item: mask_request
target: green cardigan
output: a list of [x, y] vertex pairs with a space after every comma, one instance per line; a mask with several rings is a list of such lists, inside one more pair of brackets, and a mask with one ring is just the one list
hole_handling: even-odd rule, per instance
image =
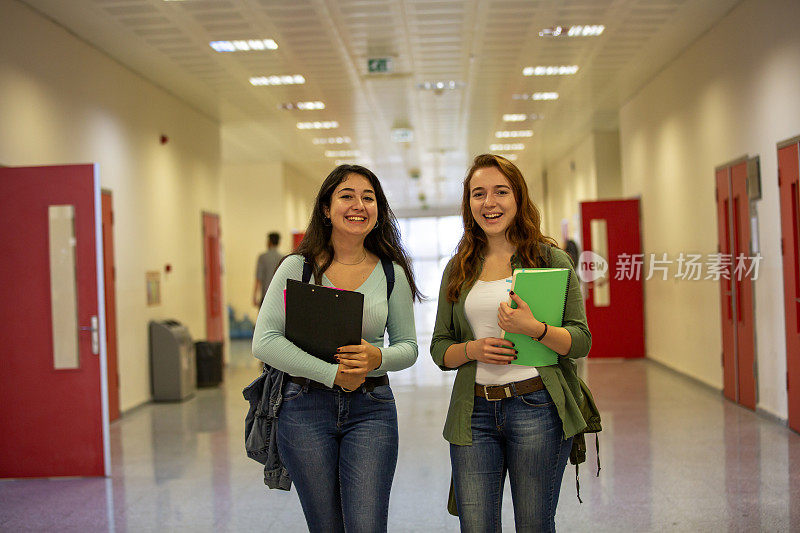
[[[559, 357], [558, 364], [537, 368], [545, 386], [554, 402], [563, 425], [564, 439], [571, 438], [587, 426], [578, 406], [584, 402], [574, 360], [588, 355], [591, 344], [591, 336], [587, 324], [584, 306], [579, 284], [568, 255], [558, 248], [545, 247], [543, 251], [549, 267], [571, 269], [563, 327], [568, 330], [573, 340], [568, 355]], [[471, 287], [462, 287], [457, 303], [447, 301], [447, 288], [452, 259], [444, 271], [439, 296], [436, 321], [431, 344], [431, 354], [435, 363], [443, 370], [454, 370], [443, 365], [445, 352], [451, 345], [476, 339], [465, 314], [465, 300]], [[474, 403], [474, 390], [477, 362], [469, 362], [458, 367], [443, 433], [445, 439], [455, 445], [472, 445], [471, 417]], [[514, 255], [512, 259], [512, 268], [523, 267]]]

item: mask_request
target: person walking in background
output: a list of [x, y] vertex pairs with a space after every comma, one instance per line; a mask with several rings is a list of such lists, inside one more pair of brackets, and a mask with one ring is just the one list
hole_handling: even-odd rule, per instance
[[[342, 165], [333, 170], [321, 185], [305, 236], [297, 251], [280, 264], [266, 295], [257, 320], [253, 342], [253, 355], [273, 368], [286, 373], [277, 424], [278, 454], [296, 487], [310, 532], [383, 532], [387, 531], [389, 497], [398, 455], [398, 423], [393, 393], [386, 372], [398, 371], [413, 365], [418, 355], [412, 300], [420, 297], [408, 257], [402, 246], [397, 223], [376, 175], [360, 165]], [[340, 347], [335, 358], [340, 364], [331, 364], [303, 351], [285, 337], [284, 291], [287, 279], [302, 280], [303, 270], [310, 267], [316, 284], [364, 293], [361, 344]], [[384, 347], [384, 335], [388, 332], [388, 346]], [[386, 276], [393, 272], [394, 284]]]
[[282, 258], [282, 254], [278, 251], [278, 247], [280, 240], [280, 235], [276, 232], [272, 232], [267, 235], [267, 251], [259, 255], [256, 266], [255, 281], [253, 293], [253, 306], [260, 307], [273, 276]]
[[[516, 531], [535, 532], [552, 531], [561, 482], [574, 435], [587, 427], [577, 404], [582, 396], [574, 359], [587, 356], [591, 342], [578, 282], [568, 255], [556, 247], [556, 242], [540, 232], [540, 212], [530, 200], [525, 180], [518, 168], [504, 157], [488, 154], [477, 156], [464, 181], [462, 202], [463, 236], [443, 275], [431, 348], [432, 360], [444, 370], [458, 369], [443, 434], [450, 443], [453, 489], [447, 510], [459, 517], [462, 532], [500, 532], [503, 488], [507, 472], [510, 479]], [[536, 319], [527, 304], [511, 291], [518, 308], [513, 309], [507, 304], [513, 268], [546, 267], [570, 269], [563, 327], [550, 326]], [[513, 342], [502, 338], [501, 330], [530, 336], [559, 354], [557, 365], [541, 367], [509, 365], [517, 357]]]

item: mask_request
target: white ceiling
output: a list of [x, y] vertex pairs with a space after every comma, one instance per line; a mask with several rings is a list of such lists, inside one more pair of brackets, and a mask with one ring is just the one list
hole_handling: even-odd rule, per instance
[[[381, 177], [394, 208], [419, 208], [421, 192], [429, 206], [458, 204], [460, 182], [472, 156], [488, 151], [491, 143], [525, 142], [517, 163], [528, 172], [561, 155], [591, 130], [616, 130], [619, 107], [647, 81], [729, 11], [739, 0], [86, 0], [22, 0], [125, 65], [221, 123], [225, 162], [284, 161], [321, 180], [335, 163], [324, 150], [359, 150], [360, 160]], [[208, 45], [209, 41], [274, 38], [279, 49], [219, 54]], [[539, 37], [543, 27], [603, 24], [606, 29], [600, 37]], [[522, 76], [525, 66], [575, 64], [581, 68], [575, 76]], [[307, 83], [293, 86], [251, 86], [250, 76], [301, 74]], [[368, 57], [394, 57], [393, 74], [367, 74]], [[416, 88], [420, 83], [452, 79], [464, 85], [438, 94]], [[512, 94], [555, 90], [561, 96], [555, 101], [512, 100]], [[324, 101], [325, 110], [283, 110], [278, 107], [284, 102]], [[340, 127], [332, 130], [299, 130], [296, 122], [336, 120]], [[400, 126], [413, 128], [414, 142], [401, 144], [391, 141], [391, 128]], [[533, 129], [531, 139], [495, 139], [495, 130]], [[329, 146], [313, 144], [313, 137], [349, 136], [351, 144]], [[542, 119], [504, 124], [503, 113], [540, 114]]]

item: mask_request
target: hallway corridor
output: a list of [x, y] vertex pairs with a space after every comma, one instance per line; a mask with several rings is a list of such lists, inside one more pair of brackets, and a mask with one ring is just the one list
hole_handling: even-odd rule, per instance
[[[793, 531], [800, 527], [800, 437], [778, 424], [723, 400], [721, 395], [649, 361], [588, 361], [584, 370], [603, 416], [604, 431], [600, 435], [601, 477], [595, 477], [594, 438], [588, 437], [589, 458], [580, 471], [582, 505], [577, 502], [573, 467], [567, 466], [556, 523], [560, 531]], [[182, 403], [148, 404], [124, 415], [112, 428], [113, 476], [109, 479], [0, 480], [0, 530], [149, 532], [155, 531], [249, 531], [302, 532], [306, 529], [296, 494], [265, 489], [261, 466], [244, 455], [242, 426], [247, 407], [240, 390], [259, 372], [246, 341], [233, 342], [232, 355], [223, 387], [200, 390], [194, 398]], [[389, 527], [390, 532], [458, 532], [458, 521], [444, 510], [449, 480], [448, 449], [441, 432], [453, 374], [443, 374], [433, 364], [423, 344], [417, 365], [391, 377], [398, 405], [401, 447], [391, 500]], [[513, 531], [513, 512], [507, 486], [503, 510], [504, 531]]]

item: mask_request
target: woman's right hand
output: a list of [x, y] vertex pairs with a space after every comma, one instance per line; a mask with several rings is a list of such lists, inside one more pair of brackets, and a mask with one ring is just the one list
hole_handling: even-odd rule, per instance
[[[366, 371], [362, 373], [352, 373], [352, 369], [343, 364], [339, 364], [338, 367], [336, 376], [334, 380], [334, 384], [348, 390], [355, 390], [364, 383], [366, 376]], [[351, 372], [345, 373], [341, 371], [346, 368], [351, 369]]]
[[488, 337], [468, 342], [466, 347], [467, 355], [472, 359], [488, 364], [504, 365], [509, 364], [517, 358], [517, 353], [512, 342], [505, 339]]

